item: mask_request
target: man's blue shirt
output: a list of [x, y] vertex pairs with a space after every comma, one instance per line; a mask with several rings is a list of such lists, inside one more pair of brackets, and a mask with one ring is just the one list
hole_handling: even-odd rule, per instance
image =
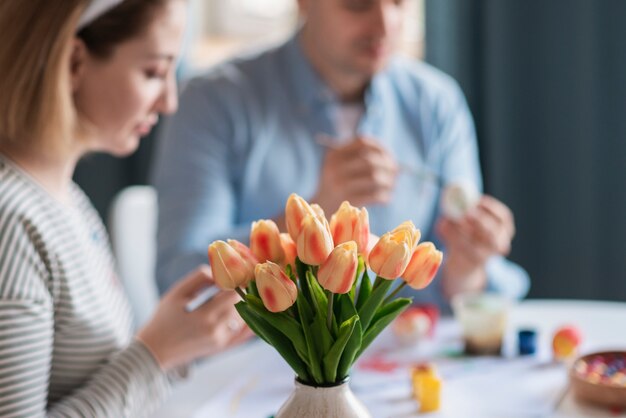
[[[175, 280], [201, 263], [207, 263], [207, 247], [213, 240], [233, 238], [247, 243], [252, 220], [274, 218], [283, 213], [287, 197], [294, 192], [308, 199], [315, 194], [326, 148], [317, 141], [319, 135], [335, 136], [334, 118], [340, 102], [315, 72], [301, 50], [299, 39], [295, 36], [285, 44], [257, 55], [230, 61], [189, 82], [182, 91], [179, 112], [169, 119], [160, 138], [154, 176], [159, 198], [159, 213], [157, 279], [161, 291], [165, 291]], [[441, 246], [434, 235], [434, 224], [439, 215], [440, 186], [435, 179], [451, 182], [461, 179], [473, 181], [480, 190], [482, 186], [474, 124], [463, 94], [455, 80], [426, 64], [398, 56], [381, 72], [372, 79], [365, 96], [365, 112], [358, 125], [358, 133], [378, 140], [389, 150], [401, 168], [391, 203], [368, 207], [372, 232], [379, 235], [394, 228], [405, 220], [412, 220], [422, 233], [422, 241], [430, 240]], [[520, 267], [500, 257], [494, 257], [488, 264], [489, 288], [516, 297], [525, 296], [529, 285], [528, 275]], [[439, 287], [434, 285], [414, 295], [421, 300], [445, 305]]]

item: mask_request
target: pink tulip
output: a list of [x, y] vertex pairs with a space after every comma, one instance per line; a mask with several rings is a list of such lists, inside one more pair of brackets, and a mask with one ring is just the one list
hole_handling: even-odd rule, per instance
[[370, 253], [368, 260], [370, 268], [379, 276], [388, 280], [392, 280], [400, 276], [406, 268], [410, 260], [412, 253], [412, 243], [410, 234], [403, 230], [394, 232], [388, 232], [381, 237]]
[[355, 207], [351, 206], [349, 202], [344, 201], [336, 213], [331, 217], [330, 226], [335, 245], [337, 245], [351, 240], [356, 242], [359, 254], [367, 254], [369, 235], [369, 219], [367, 210], [364, 208], [358, 209]]
[[343, 294], [350, 291], [354, 283], [358, 265], [357, 244], [353, 241], [349, 241], [336, 246], [327, 259], [319, 268], [317, 277], [319, 282], [322, 287], [334, 293]]
[[281, 263], [285, 256], [281, 243], [279, 230], [276, 224], [271, 220], [259, 220], [258, 222], [253, 222], [250, 236], [251, 250], [259, 262], [272, 261], [277, 263]]
[[255, 272], [256, 283], [262, 300], [266, 308], [272, 312], [281, 312], [292, 306], [296, 301], [298, 289], [296, 285], [283, 271], [280, 266], [270, 261], [256, 265]]
[[[315, 215], [316, 211], [301, 197], [294, 193], [288, 197], [285, 209], [285, 221], [287, 226], [287, 230], [292, 239], [296, 242], [301, 229], [301, 225], [306, 215], [310, 214]], [[320, 210], [322, 209], [316, 205]]]
[[248, 261], [244, 260], [235, 248], [223, 241], [215, 241], [209, 246], [208, 253], [209, 260], [212, 270], [214, 280], [219, 287], [225, 290], [233, 290], [238, 287], [245, 287], [254, 277], [254, 269]]
[[301, 230], [297, 240], [297, 254], [301, 261], [310, 265], [319, 265], [323, 263], [334, 248], [333, 240], [328, 223], [325, 218], [319, 218], [313, 215], [306, 215], [301, 225]]
[[295, 261], [297, 254], [297, 249], [296, 244], [288, 233], [280, 233], [281, 244], [285, 255], [283, 262], [283, 266], [290, 265], [292, 266], [292, 271], [296, 272], [295, 271]]
[[423, 289], [431, 283], [435, 276], [441, 264], [443, 256], [442, 252], [437, 250], [433, 243], [429, 242], [424, 242], [417, 246], [405, 271], [402, 276], [409, 286], [417, 290]]

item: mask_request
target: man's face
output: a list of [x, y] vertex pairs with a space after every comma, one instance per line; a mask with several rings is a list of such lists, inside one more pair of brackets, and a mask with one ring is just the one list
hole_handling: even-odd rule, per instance
[[316, 54], [330, 67], [347, 75], [369, 78], [385, 67], [396, 47], [402, 31], [403, 14], [405, 10], [405, 0], [300, 0], [300, 6], [306, 20], [305, 27], [310, 45], [316, 50]]

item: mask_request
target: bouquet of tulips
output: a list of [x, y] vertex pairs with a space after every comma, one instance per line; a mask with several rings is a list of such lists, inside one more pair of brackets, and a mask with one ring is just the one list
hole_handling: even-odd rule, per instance
[[[357, 209], [345, 201], [328, 223], [321, 208], [292, 193], [286, 204], [285, 216], [288, 233], [281, 233], [273, 220], [262, 220], [252, 223], [249, 247], [235, 240], [213, 242], [209, 247], [208, 253], [215, 281], [222, 288], [237, 291], [243, 300], [235, 306], [241, 317], [258, 336], [275, 348], [292, 368], [301, 382], [315, 386], [336, 384], [346, 379], [352, 365], [379, 334], [388, 325], [412, 302], [410, 298], [393, 298], [405, 285], [421, 290], [431, 283], [442, 261], [442, 253], [430, 242], [419, 243], [420, 233], [411, 222], [405, 222], [373, 243], [370, 235], [368, 214], [365, 208]], [[378, 276], [374, 281], [369, 280], [368, 267]], [[396, 278], [401, 278], [403, 282], [391, 290]]]

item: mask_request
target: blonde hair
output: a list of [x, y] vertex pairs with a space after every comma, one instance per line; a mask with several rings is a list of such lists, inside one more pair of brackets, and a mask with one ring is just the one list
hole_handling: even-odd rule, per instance
[[170, 0], [125, 0], [77, 32], [77, 26], [81, 15], [90, 0], [0, 0], [0, 27], [4, 36], [0, 43], [0, 146], [8, 140], [26, 145], [40, 145], [43, 141], [55, 151], [62, 150], [70, 146], [74, 138], [80, 139], [87, 134], [91, 127], [87, 121], [81, 119], [79, 110], [75, 106], [72, 95], [70, 59], [73, 47], [73, 40], [76, 36], [83, 41], [93, 56], [106, 60], [117, 45], [137, 35], [147, 27], [155, 11]]
[[72, 51], [72, 42], [81, 13], [86, 6], [88, 0], [65, 0], [61, 1], [39, 0], [3, 0], [0, 4], [0, 25], [3, 29], [3, 39], [0, 43], [0, 113], [0, 143], [6, 141], [27, 142], [30, 146], [36, 141], [44, 140], [59, 147], [69, 142], [75, 132], [77, 117], [72, 98], [69, 62]]

